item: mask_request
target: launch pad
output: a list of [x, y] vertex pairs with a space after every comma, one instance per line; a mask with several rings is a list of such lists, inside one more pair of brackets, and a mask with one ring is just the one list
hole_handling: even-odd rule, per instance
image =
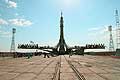
[[[18, 49], [38, 49], [52, 53], [59, 55], [68, 54], [73, 53], [80, 54], [84, 54], [84, 50], [87, 49], [105, 49], [105, 48], [104, 44], [87, 44], [84, 46], [77, 46], [71, 47], [67, 45], [65, 40], [64, 37], [64, 24], [63, 15], [61, 11], [60, 24], [60, 36], [58, 44], [54, 47], [46, 46], [40, 46], [37, 44], [18, 44]], [[48, 50], [46, 49], [50, 49], [53, 51]]]

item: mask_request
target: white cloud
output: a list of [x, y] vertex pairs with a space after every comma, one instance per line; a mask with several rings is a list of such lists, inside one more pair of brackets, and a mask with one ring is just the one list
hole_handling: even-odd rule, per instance
[[6, 37], [7, 38], [12, 36], [13, 35], [9, 32], [4, 31], [0, 30], [0, 37]]
[[5, 20], [3, 19], [2, 19], [0, 19], [0, 25], [5, 25], [9, 23]]
[[88, 28], [88, 32], [91, 33], [89, 35], [93, 34], [92, 35], [104, 34], [108, 33], [108, 25], [106, 25], [102, 27], [93, 27], [89, 29]]
[[16, 13], [15, 12], [15, 16], [18, 16], [20, 14]]
[[12, 8], [16, 8], [17, 7], [17, 3], [13, 1], [9, 0], [5, 0], [5, 1], [8, 5], [8, 7]]
[[12, 1], [9, 1], [8, 3], [10, 8], [11, 7], [16, 8], [17, 7], [17, 3]]
[[79, 7], [77, 6], [80, 5], [80, 0], [53, 0], [53, 3], [55, 3], [57, 7], [58, 6], [60, 9], [65, 10], [70, 10], [74, 8], [75, 8]]
[[5, 0], [6, 4], [9, 0]]
[[[105, 45], [105, 47], [106, 45], [108, 49], [109, 43], [109, 39], [110, 35], [108, 29], [108, 25], [104, 25], [106, 26], [96, 28], [92, 28], [88, 29], [88, 36], [90, 40], [95, 40], [92, 42], [97, 43], [104, 43]], [[117, 28], [113, 27], [112, 30], [112, 34], [114, 43], [114, 47], [116, 47], [116, 39], [115, 41], [116, 37], [116, 30], [115, 29]]]
[[95, 27], [88, 29], [88, 31], [95, 31], [100, 29], [100, 27]]
[[0, 19], [0, 25], [8, 25], [21, 26], [29, 26], [33, 24], [31, 21], [24, 19], [15, 19], [5, 20], [1, 18]]
[[106, 35], [108, 35], [108, 26], [104, 26], [102, 27], [95, 27], [88, 29], [88, 36], [95, 37], [96, 38], [100, 38], [98, 36], [102, 37], [107, 38]]
[[32, 25], [32, 22], [28, 20], [22, 19], [11, 19], [10, 18], [9, 23], [16, 26], [28, 26]]

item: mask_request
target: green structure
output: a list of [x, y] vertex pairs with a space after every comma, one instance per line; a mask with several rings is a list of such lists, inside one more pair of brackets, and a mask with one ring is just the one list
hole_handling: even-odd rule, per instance
[[116, 56], [120, 56], [120, 49], [116, 49]]

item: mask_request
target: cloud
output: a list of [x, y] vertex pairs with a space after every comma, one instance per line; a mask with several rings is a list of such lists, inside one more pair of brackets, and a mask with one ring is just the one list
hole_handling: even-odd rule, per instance
[[8, 38], [12, 36], [11, 32], [4, 31], [0, 30], [0, 37], [4, 37]]
[[8, 3], [10, 8], [11, 7], [16, 8], [17, 7], [17, 3], [12, 1], [9, 1]]
[[5, 0], [5, 1], [8, 5], [8, 7], [12, 8], [16, 8], [17, 7], [17, 3], [13, 1], [9, 0]]
[[16, 19], [18, 18], [14, 19], [5, 20], [1, 18], [0, 19], [0, 25], [8, 25], [21, 26], [29, 26], [33, 24], [31, 21], [24, 19]]
[[95, 27], [88, 29], [88, 31], [96, 31], [100, 29], [100, 27]]
[[2, 19], [0, 19], [0, 25], [7, 25], [8, 23], [6, 20]]
[[15, 16], [18, 16], [20, 14], [16, 13], [15, 12]]
[[74, 8], [74, 9], [78, 7], [80, 4], [80, 0], [53, 0], [53, 1], [56, 5], [57, 6], [61, 9], [64, 10], [70, 10]]
[[108, 33], [108, 25], [106, 25], [102, 27], [93, 27], [88, 29], [88, 32], [93, 35], [104, 34]]
[[9, 0], [5, 0], [6, 4]]
[[107, 39], [106, 35], [107, 37], [109, 32], [108, 29], [108, 25], [106, 25], [102, 27], [93, 27], [89, 29], [88, 30], [88, 36], [95, 37], [96, 38], [100, 38], [97, 36], [99, 36], [105, 39], [106, 37]]
[[23, 19], [11, 19], [10, 18], [9, 23], [16, 26], [29, 26], [33, 24], [31, 21]]
[[[88, 29], [88, 36], [90, 40], [95, 40], [92, 42], [97, 43], [104, 43], [107, 47], [108, 49], [109, 44], [110, 34], [108, 30], [108, 25], [106, 25], [102, 27], [93, 28], [95, 27]], [[116, 30], [115, 29], [117, 28], [113, 27], [112, 30], [112, 35], [114, 43], [114, 47], [116, 47], [116, 43], [115, 45], [116, 41], [115, 38], [116, 40]]]

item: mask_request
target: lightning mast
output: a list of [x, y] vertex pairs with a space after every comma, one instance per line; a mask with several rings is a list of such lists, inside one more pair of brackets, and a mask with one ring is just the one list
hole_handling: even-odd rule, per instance
[[115, 13], [116, 21], [116, 37], [117, 49], [120, 49], [120, 29], [119, 16], [118, 11], [117, 9]]
[[116, 24], [116, 46], [117, 44], [116, 49], [116, 56], [120, 56], [120, 28], [119, 17], [118, 10], [115, 11]]
[[112, 34], [112, 26], [108, 26], [108, 30], [110, 35], [109, 40], [109, 51], [114, 51], [114, 44]]
[[16, 29], [14, 27], [12, 30], [12, 36], [11, 47], [10, 52], [15, 52], [15, 37]]

